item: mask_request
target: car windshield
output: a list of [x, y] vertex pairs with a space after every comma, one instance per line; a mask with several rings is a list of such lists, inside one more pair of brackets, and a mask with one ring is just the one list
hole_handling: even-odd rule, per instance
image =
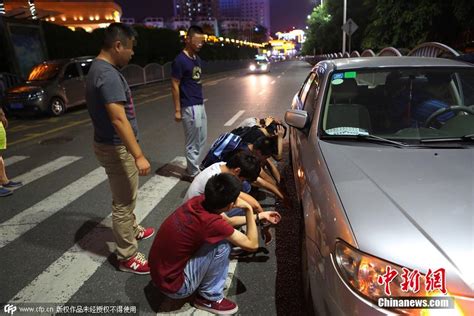
[[60, 63], [53, 62], [49, 62], [47, 63], [43, 63], [36, 66], [32, 69], [28, 77], [28, 81], [39, 81], [50, 80], [56, 77], [59, 72], [60, 68], [62, 64]]
[[256, 56], [255, 59], [256, 62], [268, 62], [268, 60], [266, 56]]
[[329, 86], [326, 92], [325, 104], [322, 108], [322, 125], [323, 135], [335, 137], [341, 136], [374, 135], [388, 139], [408, 142], [419, 142], [428, 139], [441, 141], [446, 139], [461, 138], [467, 135], [474, 134], [474, 68], [435, 68], [422, 67], [418, 68], [346, 71], [334, 72], [331, 76]]

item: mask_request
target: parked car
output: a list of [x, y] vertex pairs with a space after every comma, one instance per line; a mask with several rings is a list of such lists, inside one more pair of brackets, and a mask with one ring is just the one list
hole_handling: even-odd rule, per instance
[[54, 116], [62, 115], [68, 108], [85, 103], [85, 79], [91, 65], [92, 57], [80, 57], [80, 58], [56, 60], [46, 61], [33, 67], [25, 83], [9, 88], [6, 92], [3, 103], [5, 109], [11, 114], [16, 115], [27, 113], [35, 114], [44, 112]]
[[266, 56], [264, 55], [257, 55], [254, 60], [250, 65], [249, 68], [249, 72], [252, 73], [266, 73], [270, 72], [270, 62]]
[[[309, 310], [315, 309], [319, 315], [374, 315], [420, 313], [419, 309], [388, 309], [384, 297], [454, 297], [454, 308], [449, 310], [450, 315], [466, 315], [474, 311], [474, 159], [474, 66], [454, 60], [416, 57], [372, 57], [320, 61], [309, 74], [285, 115], [285, 119], [290, 128], [290, 153], [298, 200], [303, 211], [304, 233], [302, 252], [304, 292]], [[405, 283], [403, 267], [419, 273], [420, 289], [416, 292], [415, 283]], [[431, 278], [435, 270], [438, 278], [437, 288], [429, 287]], [[391, 282], [384, 282], [389, 272], [395, 275]], [[441, 284], [445, 286], [446, 294], [442, 293]]]

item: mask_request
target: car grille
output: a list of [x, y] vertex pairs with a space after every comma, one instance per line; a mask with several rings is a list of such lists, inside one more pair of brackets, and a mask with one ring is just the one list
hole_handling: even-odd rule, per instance
[[28, 99], [29, 93], [18, 93], [16, 94], [9, 94], [6, 96], [6, 100], [10, 102], [21, 101], [27, 101]]

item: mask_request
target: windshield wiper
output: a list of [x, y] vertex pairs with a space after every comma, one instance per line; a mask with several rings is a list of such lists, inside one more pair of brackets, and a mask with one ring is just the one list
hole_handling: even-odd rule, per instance
[[357, 137], [358, 139], [369, 140], [384, 143], [390, 144], [394, 145], [398, 147], [410, 147], [411, 145], [401, 142], [385, 138], [373, 135], [367, 134], [358, 134]]
[[467, 142], [474, 142], [474, 134], [469, 134], [459, 137], [451, 137], [439, 138], [435, 138], [421, 139], [420, 142], [423, 143], [445, 142], [460, 142], [458, 141]]
[[355, 134], [353, 135], [324, 135], [323, 138], [340, 139], [353, 139], [369, 141], [380, 143], [393, 145], [400, 148], [409, 147], [412, 145], [408, 144], [389, 139], [373, 135], [367, 134]]

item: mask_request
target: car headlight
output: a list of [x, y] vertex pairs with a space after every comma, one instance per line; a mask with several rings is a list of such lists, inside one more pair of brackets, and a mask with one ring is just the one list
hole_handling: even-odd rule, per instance
[[378, 278], [386, 273], [387, 266], [396, 271], [397, 275], [390, 284], [391, 296], [397, 297], [414, 296], [427, 296], [423, 287], [420, 287], [420, 291], [416, 293], [410, 291], [406, 292], [402, 291], [400, 285], [403, 281], [401, 275], [403, 274], [402, 267], [361, 252], [351, 247], [344, 242], [340, 241], [336, 243], [335, 252], [337, 267], [344, 281], [355, 291], [372, 301], [376, 301], [380, 297], [386, 297], [384, 290], [384, 285], [378, 284]]
[[36, 99], [42, 97], [44, 95], [44, 91], [42, 90], [40, 90], [29, 94], [28, 97], [28, 99]]
[[262, 70], [265, 70], [263, 71], [267, 70], [268, 66], [265, 64], [264, 64], [261, 66]]
[[[396, 277], [388, 284], [391, 292], [390, 296], [396, 298], [410, 297], [411, 298], [424, 298], [434, 296], [445, 296], [438, 291], [430, 292], [426, 291], [424, 284], [420, 284], [419, 291], [415, 293], [413, 290], [407, 290], [403, 291], [401, 287], [403, 283], [403, 267], [366, 254], [350, 246], [346, 243], [342, 241], [337, 241], [335, 248], [335, 257], [336, 267], [344, 281], [349, 287], [357, 293], [376, 304], [377, 299], [388, 296], [383, 288], [387, 285], [378, 283], [379, 277], [385, 275], [389, 266], [392, 271], [397, 271]], [[436, 315], [437, 309], [418, 309], [418, 313], [411, 309], [409, 314], [426, 315]], [[459, 305], [454, 301], [454, 309], [449, 309], [449, 315], [464, 315]], [[394, 309], [405, 314], [408, 311], [403, 309]], [[425, 279], [425, 275], [420, 273], [421, 279]], [[452, 296], [448, 291], [446, 297]]]
[[256, 66], [252, 64], [251, 66], [250, 64], [249, 70], [251, 71], [255, 71], [256, 70]]

